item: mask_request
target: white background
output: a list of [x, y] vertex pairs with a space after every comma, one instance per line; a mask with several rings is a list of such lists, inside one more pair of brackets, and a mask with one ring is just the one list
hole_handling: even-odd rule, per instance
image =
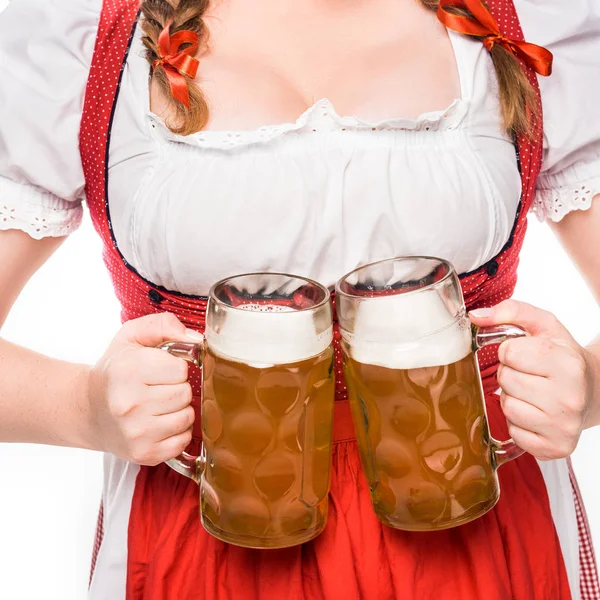
[[[86, 594], [92, 545], [102, 481], [101, 455], [90, 452], [41, 446], [0, 444], [0, 600], [83, 600]], [[68, 360], [89, 363], [95, 362], [119, 327], [119, 309], [102, 263], [100, 242], [87, 219], [81, 230], [72, 236], [26, 288], [10, 316], [2, 332], [3, 337], [49, 355]], [[553, 311], [572, 332], [581, 344], [588, 342], [600, 331], [600, 313], [592, 297], [547, 228], [532, 221], [523, 254], [516, 297]], [[585, 432], [574, 458], [575, 465], [589, 513], [596, 547], [600, 550], [600, 484], [597, 479], [600, 444], [599, 430]], [[0, 0], [0, 13], [6, 4], [6, 0]]]

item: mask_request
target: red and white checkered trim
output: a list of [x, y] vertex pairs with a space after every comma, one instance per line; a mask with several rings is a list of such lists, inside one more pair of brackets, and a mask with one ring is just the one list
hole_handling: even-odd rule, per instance
[[104, 511], [103, 502], [101, 502], [98, 515], [94, 545], [92, 555], [90, 574], [89, 584], [91, 587], [91, 584], [96, 565], [97, 559], [103, 539], [104, 535]]
[[568, 463], [570, 480], [573, 491], [578, 527], [579, 547], [580, 577], [580, 584], [581, 600], [600, 600], [600, 586], [594, 549], [588, 520], [581, 494], [570, 459], [569, 458]]

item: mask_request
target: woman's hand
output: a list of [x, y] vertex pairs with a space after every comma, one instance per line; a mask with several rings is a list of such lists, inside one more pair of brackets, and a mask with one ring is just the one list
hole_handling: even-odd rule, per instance
[[591, 408], [595, 384], [594, 365], [595, 357], [577, 343], [563, 325], [550, 313], [525, 303], [508, 300], [491, 309], [480, 309], [470, 313], [471, 320], [476, 325], [482, 326], [512, 324], [522, 327], [530, 336], [506, 341], [499, 348], [500, 367], [498, 373], [499, 384], [502, 389], [501, 404], [508, 423], [510, 435], [519, 446], [540, 460], [551, 460], [569, 456], [575, 449]]
[[155, 347], [168, 340], [189, 341], [186, 328], [175, 316], [166, 313], [143, 317], [129, 322], [124, 325], [90, 375], [89, 394], [92, 417], [99, 447], [105, 451], [139, 464], [155, 465], [179, 455], [190, 442], [194, 413], [191, 403], [192, 397], [191, 387], [187, 381], [188, 367], [185, 361]]

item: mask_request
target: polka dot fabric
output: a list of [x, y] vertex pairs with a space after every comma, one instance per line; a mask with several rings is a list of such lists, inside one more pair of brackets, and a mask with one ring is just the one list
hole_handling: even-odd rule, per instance
[[[456, 530], [415, 536], [380, 526], [370, 508], [369, 493], [361, 471], [346, 399], [338, 332], [335, 333], [336, 417], [329, 525], [316, 542], [281, 552], [263, 553], [228, 546], [205, 534], [198, 519], [198, 487], [163, 466], [141, 469], [136, 483], [129, 528], [127, 600], [210, 600], [274, 598], [421, 600], [435, 596], [442, 599], [481, 600], [562, 600], [571, 597], [540, 471], [531, 457], [524, 457], [500, 470], [503, 496], [519, 499], [520, 511], [513, 511], [508, 500], [477, 521]], [[122, 306], [122, 321], [161, 311], [173, 312], [186, 326], [203, 331], [207, 299], [187, 296], [158, 287], [143, 279], [126, 263], [114, 241], [107, 198], [108, 156], [113, 111], [140, 4], [132, 0], [104, 0], [87, 89], [80, 134], [80, 147], [86, 182], [86, 195], [93, 223], [104, 244], [104, 258]], [[526, 230], [526, 221], [541, 163], [542, 127], [537, 123], [533, 140], [517, 140], [523, 191], [519, 212], [509, 243], [499, 255], [478, 270], [460, 277], [468, 308], [491, 306], [511, 296], [515, 288], [518, 257]], [[496, 387], [497, 351], [485, 348], [479, 356], [493, 435], [502, 439], [508, 435], [495, 393]], [[582, 542], [582, 600], [600, 599], [592, 546], [581, 502], [579, 519]], [[513, 2], [492, 0], [487, 3], [506, 36], [523, 39]], [[190, 371], [197, 409], [201, 383], [198, 370]], [[199, 423], [195, 424], [193, 449], [200, 447]], [[96, 553], [102, 540], [102, 518], [100, 514]], [[528, 72], [533, 85], [538, 89], [534, 74]], [[410, 578], [420, 572], [418, 584]], [[518, 531], [534, 532], [528, 537]]]

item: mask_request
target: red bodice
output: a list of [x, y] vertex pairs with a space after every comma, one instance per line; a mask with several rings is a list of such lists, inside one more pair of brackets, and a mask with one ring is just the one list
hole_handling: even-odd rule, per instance
[[[189, 296], [161, 288], [145, 280], [128, 265], [119, 251], [112, 230], [107, 192], [108, 162], [110, 129], [120, 81], [120, 70], [114, 66], [122, 64], [135, 26], [138, 4], [135, 0], [105, 0], [86, 96], [81, 132], [81, 152], [86, 180], [86, 195], [93, 223], [104, 243], [104, 259], [113, 280], [116, 293], [122, 306], [122, 320], [126, 321], [151, 313], [167, 311], [176, 315], [188, 327], [203, 331], [204, 327], [206, 304], [206, 298]], [[527, 215], [533, 200], [536, 180], [540, 170], [542, 153], [542, 126], [540, 120], [535, 127], [533, 139], [520, 138], [516, 145], [522, 181], [522, 194], [517, 216], [510, 238], [504, 248], [498, 255], [475, 271], [461, 275], [461, 281], [466, 303], [469, 309], [494, 305], [512, 295], [516, 284], [518, 259], [527, 227]], [[511, 2], [496, 0], [488, 3], [492, 12], [509, 37], [522, 40], [522, 34]], [[478, 353], [486, 391], [494, 391], [498, 352], [493, 348], [487, 348]], [[336, 400], [346, 399], [339, 348], [336, 347], [337, 365]], [[199, 375], [193, 371], [191, 380], [195, 393], [199, 395]], [[526, 70], [534, 88], [538, 90], [536, 75]]]

